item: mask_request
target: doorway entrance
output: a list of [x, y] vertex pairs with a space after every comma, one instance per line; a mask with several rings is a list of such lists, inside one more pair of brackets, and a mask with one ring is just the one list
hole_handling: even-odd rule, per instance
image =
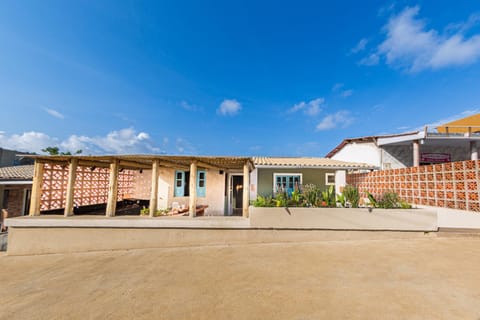
[[231, 195], [230, 199], [231, 199], [230, 205], [231, 211], [230, 210], [231, 215], [240, 216], [242, 216], [243, 206], [243, 175], [231, 175]]

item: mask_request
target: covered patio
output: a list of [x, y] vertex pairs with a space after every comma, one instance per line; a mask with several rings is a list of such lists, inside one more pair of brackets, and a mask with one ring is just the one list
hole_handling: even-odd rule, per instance
[[[230, 186], [227, 180], [229, 174], [243, 175], [243, 199], [242, 217], [248, 217], [249, 190], [249, 176], [254, 167], [252, 160], [246, 157], [182, 156], [152, 155], [123, 155], [101, 156], [58, 155], [60, 156], [31, 156], [35, 161], [29, 216], [38, 216], [47, 212], [61, 214], [68, 218], [78, 212], [87, 210], [86, 214], [103, 210], [106, 217], [112, 217], [120, 213], [119, 204], [128, 203], [138, 203], [144, 206], [150, 217], [154, 217], [162, 204], [163, 208], [171, 207], [177, 198], [187, 202], [183, 207], [189, 217], [196, 217], [199, 206], [203, 210], [208, 207], [208, 201], [216, 201], [217, 212], [223, 211]], [[179, 185], [187, 191], [179, 195], [175, 194]], [[176, 179], [180, 172], [188, 178], [182, 180]], [[203, 204], [198, 205], [199, 193], [202, 200]]]

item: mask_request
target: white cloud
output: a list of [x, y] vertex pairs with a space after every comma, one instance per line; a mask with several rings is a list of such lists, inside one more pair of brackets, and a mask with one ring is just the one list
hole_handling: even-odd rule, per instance
[[351, 49], [351, 53], [355, 54], [364, 50], [365, 50], [367, 43], [368, 45], [368, 40], [364, 38], [362, 38], [357, 44], [354, 48]]
[[362, 59], [359, 62], [359, 64], [367, 66], [373, 66], [378, 64], [379, 62], [379, 58], [378, 54], [374, 53], [373, 53]]
[[[480, 21], [476, 15], [470, 17], [468, 21], [454, 26], [450, 25], [445, 32], [441, 33], [433, 29], [427, 29], [425, 21], [417, 18], [420, 8], [417, 6], [406, 8], [396, 16], [392, 16], [384, 27], [386, 38], [378, 47], [376, 52], [365, 58], [360, 61], [361, 64], [372, 65], [378, 62], [378, 55], [383, 56], [388, 65], [406, 70], [412, 72], [416, 72], [427, 69], [438, 69], [451, 66], [471, 64], [477, 61], [480, 57], [480, 34], [471, 35], [470, 37], [465, 37], [464, 32]], [[456, 32], [451, 34], [452, 29]]]
[[52, 116], [57, 118], [60, 119], [64, 119], [65, 117], [65, 116], [56, 110], [49, 108], [44, 108], [44, 112], [45, 111]]
[[58, 144], [58, 139], [49, 136], [43, 133], [32, 131], [28, 132], [25, 132], [21, 134], [14, 134], [9, 136], [5, 133], [0, 134], [0, 146], [4, 148], [26, 152], [35, 152], [40, 153], [42, 149], [51, 146]]
[[175, 146], [177, 153], [182, 154], [192, 154], [196, 153], [196, 148], [190, 143], [186, 140], [182, 138], [177, 138], [175, 144]]
[[233, 99], [225, 99], [220, 105], [216, 112], [220, 114], [221, 115], [226, 116], [228, 115], [233, 116], [237, 114], [241, 109], [241, 105], [237, 100]]
[[137, 133], [133, 128], [127, 128], [116, 131], [112, 131], [105, 136], [96, 136], [92, 137], [84, 136], [72, 135], [63, 140], [50, 136], [44, 133], [31, 131], [20, 134], [7, 135], [6, 133], [0, 133], [0, 146], [5, 148], [28, 152], [33, 152], [42, 153], [42, 149], [51, 146], [59, 146], [60, 150], [74, 152], [80, 149], [83, 150], [83, 154], [121, 154], [144, 153], [158, 153], [162, 151], [153, 145], [150, 136], [145, 132], [141, 132]]
[[324, 103], [325, 99], [323, 98], [317, 98], [310, 101], [306, 102], [303, 101], [294, 105], [294, 106], [287, 111], [290, 113], [294, 113], [303, 110], [304, 113], [310, 116], [314, 116], [320, 113], [321, 111], [321, 105]]
[[332, 87], [332, 91], [335, 92], [339, 91], [340, 89], [344, 87], [344, 84], [342, 83], [337, 83]]
[[341, 127], [344, 128], [348, 126], [353, 122], [353, 118], [352, 117], [348, 111], [343, 110], [337, 112], [333, 114], [328, 115], [324, 118], [322, 120], [316, 127], [316, 130], [319, 131], [332, 129], [337, 127]]
[[188, 111], [197, 111], [201, 109], [196, 105], [189, 103], [185, 101], [181, 101], [180, 104], [180, 106], [184, 109]]
[[351, 89], [346, 90], [342, 91], [341, 96], [345, 98], [351, 96], [353, 94], [353, 90]]

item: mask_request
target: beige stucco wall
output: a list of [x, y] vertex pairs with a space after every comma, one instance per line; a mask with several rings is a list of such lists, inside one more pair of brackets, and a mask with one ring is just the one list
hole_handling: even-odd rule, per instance
[[[206, 169], [206, 197], [197, 197], [197, 205], [207, 205], [209, 206], [206, 213], [209, 215], [224, 215], [225, 174], [226, 173], [220, 174], [218, 170], [214, 170]], [[175, 169], [171, 168], [161, 168], [159, 172], [159, 195], [163, 194], [168, 195], [168, 200], [165, 207], [171, 207], [173, 201], [188, 206], [189, 202], [189, 197], [174, 197], [174, 187]], [[161, 208], [162, 201], [159, 201], [159, 207]], [[199, 170], [203, 170], [201, 167]]]
[[[217, 170], [206, 169], [206, 196], [197, 198], [197, 205], [208, 205], [207, 215], [224, 215], [225, 209], [225, 173], [220, 174]], [[174, 197], [174, 181], [175, 169], [162, 167], [159, 171], [158, 204], [158, 209], [164, 209], [172, 206], [172, 202], [177, 202], [181, 205], [189, 206], [189, 197]], [[152, 170], [143, 170], [142, 174], [138, 171], [134, 173], [135, 181], [132, 197], [142, 199], [150, 199], [151, 183]], [[202, 167], [198, 170], [204, 170]]]
[[9, 228], [7, 255], [23, 255], [115, 250], [151, 248], [161, 248], [187, 246], [218, 245], [261, 243], [309, 242], [325, 240], [368, 239], [379, 239], [425, 237], [424, 232], [392, 232], [374, 231], [370, 232], [358, 231], [339, 232], [332, 230], [290, 230], [268, 229], [172, 229], [110, 228], [26, 228], [13, 227]]

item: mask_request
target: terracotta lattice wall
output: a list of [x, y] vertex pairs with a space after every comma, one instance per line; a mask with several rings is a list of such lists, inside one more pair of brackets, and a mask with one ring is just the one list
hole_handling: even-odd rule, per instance
[[368, 173], [352, 174], [347, 174], [347, 184], [356, 186], [359, 190], [362, 196], [365, 196], [365, 190], [377, 197], [387, 191], [393, 191], [399, 194], [402, 199], [410, 203], [424, 205], [475, 211], [480, 211], [480, 204], [479, 199], [480, 193], [478, 180], [480, 176], [480, 161], [464, 161], [449, 163], [398, 169], [376, 171]]
[[[90, 167], [86, 167], [78, 166], [74, 190], [74, 203], [78, 206], [106, 203], [108, 196], [109, 172], [109, 168], [96, 168], [92, 171]], [[44, 164], [44, 169], [41, 199], [41, 211], [65, 208], [68, 174], [68, 167], [66, 166]], [[124, 195], [131, 194], [134, 186], [134, 172], [130, 170], [124, 170], [119, 173], [117, 200], [122, 200]]]

